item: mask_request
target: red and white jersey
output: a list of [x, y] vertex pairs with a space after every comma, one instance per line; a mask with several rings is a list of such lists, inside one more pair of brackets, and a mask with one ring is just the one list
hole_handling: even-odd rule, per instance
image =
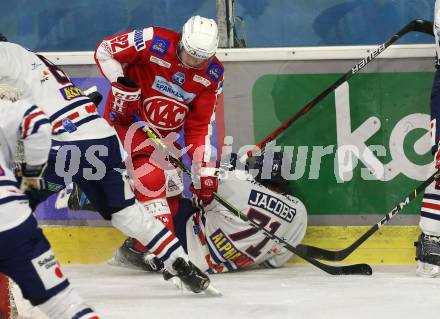
[[[188, 253], [191, 260], [204, 270], [209, 269], [214, 272], [232, 271], [254, 265], [262, 264], [267, 267], [280, 267], [292, 256], [291, 252], [269, 239], [261, 232], [235, 216], [215, 200], [204, 209], [205, 213], [197, 213], [187, 221], [186, 229]], [[293, 196], [276, 193], [254, 181], [252, 177], [241, 171], [228, 172], [228, 178], [220, 180], [218, 193], [234, 206], [253, 220], [275, 235], [284, 239], [293, 246], [297, 246], [302, 240], [306, 232], [307, 220], [307, 213], [304, 204]]]
[[74, 140], [103, 138], [115, 134], [114, 129], [103, 119], [98, 115], [96, 107], [88, 97], [83, 94], [81, 90], [72, 84], [68, 76], [59, 68], [43, 56], [34, 53], [16, 44], [7, 42], [0, 42], [0, 83], [9, 85], [20, 90], [21, 98], [27, 100], [41, 108], [48, 116], [53, 127], [53, 138], [59, 140]]
[[[141, 89], [142, 106], [139, 112], [144, 121], [164, 138], [171, 132], [177, 132], [184, 126], [185, 144], [194, 146], [188, 151], [191, 158], [195, 149], [200, 146], [204, 147], [204, 160], [209, 160], [211, 153], [210, 137], [212, 130], [212, 124], [215, 118], [215, 108], [217, 96], [222, 91], [223, 79], [223, 66], [215, 56], [206, 69], [196, 69], [185, 67], [179, 59], [177, 53], [180, 37], [179, 33], [167, 29], [155, 27], [151, 27], [141, 30], [136, 30], [112, 36], [107, 38], [99, 44], [95, 53], [95, 59], [103, 74], [112, 82], [116, 82], [118, 77], [124, 76], [135, 81]], [[142, 133], [139, 138], [138, 144], [146, 139]], [[107, 119], [111, 108], [107, 104], [106, 109]]]

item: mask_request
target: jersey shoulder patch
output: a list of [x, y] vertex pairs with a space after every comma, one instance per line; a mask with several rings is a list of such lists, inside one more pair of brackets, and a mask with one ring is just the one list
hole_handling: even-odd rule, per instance
[[156, 54], [160, 56], [164, 56], [167, 52], [169, 48], [170, 44], [169, 40], [166, 39], [160, 36], [157, 35], [153, 37], [153, 38], [150, 45], [149, 51]]
[[222, 77], [224, 70], [223, 71], [223, 66], [215, 61], [212, 61], [207, 70], [207, 74], [213, 81], [218, 82]]

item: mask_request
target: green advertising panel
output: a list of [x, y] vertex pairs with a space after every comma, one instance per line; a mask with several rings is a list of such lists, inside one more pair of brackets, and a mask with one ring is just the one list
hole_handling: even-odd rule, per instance
[[[327, 97], [306, 114], [293, 123], [276, 141], [276, 145], [288, 147], [292, 161], [291, 169], [292, 191], [303, 200], [310, 214], [385, 214], [428, 176], [433, 169], [431, 150], [431, 142], [428, 131], [430, 118], [429, 111], [430, 93], [434, 73], [363, 73], [355, 76]], [[342, 74], [307, 74], [303, 75], [266, 75], [259, 78], [253, 86], [253, 109], [255, 142], [261, 141], [264, 137], [334, 82]], [[408, 214], [419, 214], [420, 197], [401, 212]]]

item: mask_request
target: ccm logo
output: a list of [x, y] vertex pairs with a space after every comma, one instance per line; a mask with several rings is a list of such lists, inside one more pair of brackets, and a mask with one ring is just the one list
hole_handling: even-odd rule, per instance
[[139, 99], [140, 97], [140, 95], [136, 93], [137, 94], [130, 94], [119, 92], [115, 92], [114, 96], [116, 99], [120, 99], [126, 101], [135, 101]]

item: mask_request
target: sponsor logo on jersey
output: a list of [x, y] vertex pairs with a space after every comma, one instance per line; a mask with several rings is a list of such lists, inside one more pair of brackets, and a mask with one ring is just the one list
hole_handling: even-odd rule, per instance
[[64, 98], [65, 100], [69, 101], [73, 99], [78, 97], [83, 96], [83, 92], [80, 89], [73, 85], [69, 85], [60, 89], [59, 90]]
[[188, 108], [187, 106], [172, 99], [161, 96], [156, 96], [145, 99], [143, 103], [143, 111], [144, 119], [152, 126], [159, 129], [166, 130], [173, 130], [183, 125], [185, 119], [188, 112]]
[[296, 215], [296, 209], [290, 206], [279, 199], [268, 194], [263, 193], [255, 190], [252, 190], [249, 197], [248, 202], [249, 205], [262, 208], [265, 210], [270, 212], [282, 219], [290, 223]]
[[187, 92], [180, 87], [180, 86], [168, 81], [164, 78], [160, 76], [156, 76], [152, 86], [153, 89], [167, 96], [175, 99], [182, 102], [189, 103], [195, 98], [195, 94]]
[[253, 260], [245, 254], [241, 252], [236, 248], [232, 242], [220, 228], [219, 228], [209, 236], [209, 237], [213, 244], [215, 249], [218, 253], [223, 259], [228, 261], [232, 261], [240, 268], [241, 268], [253, 263]]
[[216, 94], [220, 94], [222, 92], [223, 88], [224, 80], [221, 80], [218, 84], [216, 91]]
[[170, 42], [167, 40], [161, 37], [157, 36], [156, 35], [153, 39], [149, 49], [152, 52], [157, 54], [161, 56], [165, 55], [170, 45]]
[[32, 65], [32, 70], [34, 70], [41, 66], [42, 64], [43, 63], [39, 63], [33, 62]]
[[176, 72], [178, 73], [173, 74], [172, 79], [173, 82], [179, 85], [182, 85], [185, 81], [185, 74], [181, 72]]
[[159, 65], [160, 66], [167, 68], [170, 68], [171, 66], [171, 64], [170, 63], [159, 58], [155, 56], [150, 56], [150, 61]]
[[65, 188], [65, 186], [63, 185], [57, 184], [50, 182], [46, 182], [47, 189], [50, 191], [54, 192], [58, 192]]
[[63, 120], [62, 118], [62, 125], [63, 127], [67, 132], [72, 133], [76, 131], [77, 130], [77, 126], [68, 118], [64, 118]]
[[196, 74], [197, 75], [194, 75], [193, 79], [194, 81], [203, 85], [206, 87], [207, 87], [212, 83], [209, 80], [201, 76]]
[[52, 250], [49, 250], [44, 253], [36, 258], [32, 259], [32, 264], [43, 284], [45, 289], [48, 290], [57, 286], [66, 280], [66, 277], [64, 276]]
[[223, 68], [218, 64], [214, 62], [212, 62], [208, 68], [207, 73], [208, 76], [215, 81], [218, 81], [221, 77], [223, 73]]
[[40, 82], [40, 83], [44, 83], [45, 81], [49, 80], [49, 76], [50, 72], [49, 69], [44, 69], [46, 70], [43, 70], [41, 75]]
[[134, 33], [134, 42], [136, 50], [139, 51], [145, 48], [145, 43], [143, 35], [143, 30], [135, 30]]

